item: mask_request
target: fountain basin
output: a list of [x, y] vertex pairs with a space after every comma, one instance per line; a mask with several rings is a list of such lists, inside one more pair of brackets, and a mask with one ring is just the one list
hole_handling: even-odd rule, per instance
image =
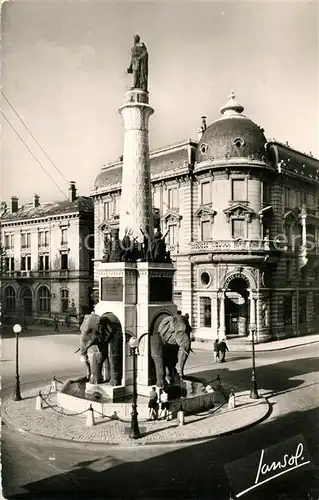
[[[107, 384], [89, 385], [89, 391], [87, 391], [87, 383], [85, 379], [67, 381], [62, 388], [57, 394], [57, 404], [66, 410], [70, 410], [74, 412], [82, 412], [86, 410], [92, 405], [92, 409], [103, 416], [116, 419], [118, 418], [129, 421], [131, 419], [132, 405], [132, 395], [125, 392], [126, 388], [123, 386], [113, 387]], [[214, 407], [214, 392], [207, 392], [204, 386], [201, 382], [192, 382], [188, 380], [183, 380], [182, 385], [168, 387], [167, 390], [169, 397], [169, 408], [174, 417], [181, 408], [187, 413], [196, 413]], [[149, 415], [148, 400], [145, 396], [138, 396], [138, 410], [139, 420], [147, 419]]]

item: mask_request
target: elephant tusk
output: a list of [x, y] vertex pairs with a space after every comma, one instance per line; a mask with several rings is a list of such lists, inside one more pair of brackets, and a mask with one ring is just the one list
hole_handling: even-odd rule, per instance
[[75, 354], [80, 351], [80, 348], [79, 348], [73, 353]]

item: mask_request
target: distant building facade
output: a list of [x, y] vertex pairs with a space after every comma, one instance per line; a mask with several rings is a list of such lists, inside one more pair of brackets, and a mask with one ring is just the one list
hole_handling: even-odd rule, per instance
[[[204, 117], [197, 141], [188, 140], [159, 149], [151, 153], [150, 157], [154, 212], [163, 232], [168, 231], [166, 242], [176, 264], [174, 300], [180, 310], [189, 313], [196, 338], [206, 340], [235, 335], [248, 335], [251, 327], [255, 329], [259, 342], [318, 331], [319, 321], [319, 162], [310, 155], [306, 155], [276, 141], [267, 141], [263, 130], [243, 114], [244, 109], [231, 94], [229, 101], [221, 110], [221, 117], [207, 127]], [[118, 227], [121, 189], [121, 157], [120, 161], [104, 166], [95, 181], [91, 193], [94, 203], [95, 259], [102, 259], [103, 237], [100, 226]]]
[[56, 316], [62, 321], [69, 317], [71, 322], [79, 322], [85, 313], [91, 310], [91, 298], [93, 279], [93, 254], [94, 250], [93, 233], [93, 201], [87, 197], [76, 196], [75, 184], [71, 183], [69, 200], [53, 203], [40, 204], [39, 196], [35, 195], [33, 202], [18, 208], [18, 198], [12, 197], [10, 209], [0, 217], [2, 247], [5, 255], [5, 273], [2, 277], [1, 289], [4, 321], [10, 322], [17, 318], [31, 322], [51, 318]]

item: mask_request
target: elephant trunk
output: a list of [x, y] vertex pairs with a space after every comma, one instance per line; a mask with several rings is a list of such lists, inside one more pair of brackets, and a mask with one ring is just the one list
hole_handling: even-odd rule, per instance
[[183, 378], [184, 376], [184, 368], [190, 352], [191, 348], [191, 342], [189, 336], [184, 336], [186, 337], [182, 339], [184, 340], [179, 344], [179, 347], [181, 351], [180, 363], [179, 372], [181, 377]]

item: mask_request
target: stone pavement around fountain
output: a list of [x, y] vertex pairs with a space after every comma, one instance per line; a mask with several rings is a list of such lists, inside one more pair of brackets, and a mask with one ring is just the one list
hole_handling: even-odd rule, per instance
[[[221, 393], [216, 399], [215, 407], [209, 410], [205, 410], [195, 415], [185, 415], [185, 426], [179, 426], [176, 419], [169, 421], [165, 420], [151, 421], [139, 420], [140, 431], [143, 435], [139, 440], [132, 440], [129, 436], [130, 420], [111, 420], [95, 413], [95, 424], [92, 428], [86, 426], [87, 412], [77, 415], [72, 412], [63, 410], [55, 405], [56, 395], [51, 393], [47, 400], [51, 406], [49, 407], [44, 403], [44, 410], [35, 410], [37, 390], [22, 393], [23, 400], [17, 402], [10, 399], [2, 404], [2, 417], [4, 422], [21, 432], [42, 437], [74, 442], [96, 444], [130, 446], [134, 445], [190, 443], [240, 431], [264, 420], [270, 413], [270, 407], [266, 399], [262, 397], [257, 400], [250, 400], [248, 391], [236, 393], [236, 406], [235, 410], [229, 410], [227, 404], [222, 404]], [[42, 389], [45, 400], [48, 394], [48, 387]]]

